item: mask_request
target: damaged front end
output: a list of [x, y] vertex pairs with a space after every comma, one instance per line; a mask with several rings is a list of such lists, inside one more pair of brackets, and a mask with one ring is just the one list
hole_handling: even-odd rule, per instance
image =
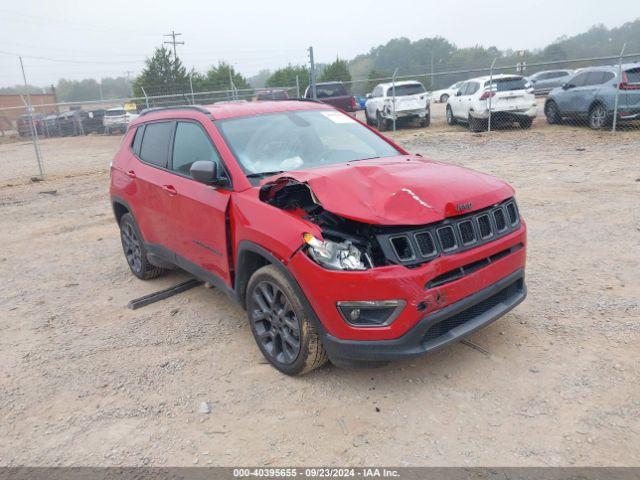
[[389, 264], [375, 236], [381, 232], [375, 226], [341, 217], [324, 209], [307, 183], [288, 177], [281, 177], [273, 182], [269, 182], [261, 187], [259, 197], [261, 201], [298, 215], [302, 218], [315, 224], [321, 228], [323, 238], [319, 239], [308, 233], [303, 234], [304, 248], [309, 256], [323, 267], [334, 270], [361, 270]]

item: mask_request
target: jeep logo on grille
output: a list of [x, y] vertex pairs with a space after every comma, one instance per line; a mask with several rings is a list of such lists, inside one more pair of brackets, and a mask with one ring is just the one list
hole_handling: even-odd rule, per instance
[[464, 203], [460, 203], [456, 204], [456, 208], [455, 206], [457, 212], [463, 212], [469, 210], [471, 210], [472, 206], [472, 204], [471, 202], [468, 202]]

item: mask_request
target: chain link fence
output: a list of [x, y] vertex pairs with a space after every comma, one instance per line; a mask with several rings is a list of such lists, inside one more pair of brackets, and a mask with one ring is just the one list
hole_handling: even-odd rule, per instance
[[[397, 69], [393, 76], [374, 78], [356, 78], [343, 83], [348, 95], [353, 96], [358, 118], [374, 126], [394, 129], [430, 125], [424, 132], [428, 135], [429, 129], [443, 131], [493, 131], [517, 127], [526, 129], [578, 127], [603, 131], [631, 131], [640, 133], [640, 53], [628, 53], [623, 51], [617, 56], [567, 59], [527, 64], [525, 57], [517, 64], [503, 64], [499, 57], [490, 64], [436, 71], [430, 66], [428, 71], [405, 73]], [[56, 102], [54, 95], [0, 95], [0, 165], [5, 159], [1, 144], [18, 140], [33, 141], [34, 163], [22, 166], [26, 176], [44, 177], [47, 160], [40, 153], [39, 142], [58, 137], [74, 137], [109, 134], [116, 129], [105, 128], [112, 113], [124, 111], [128, 121], [145, 108], [237, 101], [255, 101], [301, 97], [306, 93], [300, 88], [301, 78], [295, 84], [278, 87], [216, 90], [197, 90], [192, 83], [141, 86], [142, 95], [138, 97], [76, 102]], [[425, 97], [430, 121], [417, 124], [402, 121], [404, 104], [408, 100], [397, 87], [408, 81], [420, 82], [425, 88], [417, 95]], [[387, 125], [380, 124], [375, 117], [385, 108]], [[412, 96], [416, 91], [407, 90]]]

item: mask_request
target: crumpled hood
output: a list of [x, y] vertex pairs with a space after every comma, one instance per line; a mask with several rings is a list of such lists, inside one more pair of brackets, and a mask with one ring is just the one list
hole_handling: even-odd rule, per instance
[[[325, 210], [346, 218], [366, 223], [382, 225], [423, 225], [449, 217], [490, 206], [512, 196], [513, 188], [497, 178], [461, 167], [444, 164], [412, 156], [399, 156], [391, 158], [367, 160], [335, 165], [303, 171], [290, 171], [277, 176], [281, 179], [290, 178], [307, 184], [315, 197]], [[263, 187], [274, 182], [274, 176], [263, 181]]]

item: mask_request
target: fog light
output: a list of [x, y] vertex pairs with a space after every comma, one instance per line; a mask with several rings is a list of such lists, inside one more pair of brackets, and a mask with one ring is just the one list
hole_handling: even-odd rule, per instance
[[345, 301], [337, 302], [338, 309], [341, 315], [346, 322], [351, 325], [361, 327], [377, 327], [389, 325], [396, 319], [406, 305], [405, 300], [385, 300], [383, 301]]

